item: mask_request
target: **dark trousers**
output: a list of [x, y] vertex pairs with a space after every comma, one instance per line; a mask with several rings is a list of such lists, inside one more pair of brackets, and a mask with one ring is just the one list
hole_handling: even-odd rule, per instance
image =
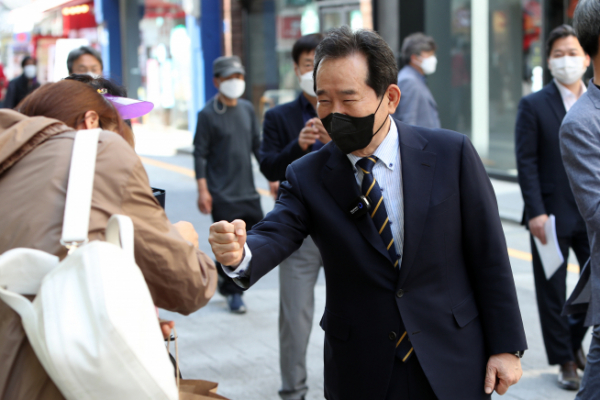
[[[242, 219], [246, 224], [246, 229], [249, 230], [257, 223], [262, 220], [263, 216], [260, 199], [256, 199], [229, 203], [213, 203], [212, 216], [214, 222], [225, 220], [231, 222], [236, 219]], [[216, 261], [216, 265], [219, 276], [219, 283], [218, 285], [219, 293], [225, 296], [235, 294], [242, 294], [243, 290], [224, 272], [221, 264]]]
[[430, 384], [421, 367], [416, 354], [414, 354], [406, 362], [402, 362], [398, 357], [395, 357], [395, 362], [387, 393], [385, 399], [388, 400], [438, 400]]
[[589, 241], [586, 232], [582, 232], [569, 237], [559, 237], [558, 242], [565, 261], [551, 278], [547, 281], [539, 255], [532, 236], [530, 237], [533, 260], [533, 268], [537, 301], [543, 337], [548, 359], [550, 365], [562, 364], [569, 361], [574, 361], [574, 353], [580, 348], [587, 329], [583, 324], [586, 314], [575, 314], [568, 317], [560, 316], [566, 299], [566, 279], [569, 248], [573, 249], [581, 268], [590, 257]]
[[588, 354], [587, 362], [583, 378], [579, 392], [575, 400], [593, 400], [598, 399], [598, 395], [600, 392], [600, 325], [596, 325], [593, 330], [592, 335], [592, 340]]

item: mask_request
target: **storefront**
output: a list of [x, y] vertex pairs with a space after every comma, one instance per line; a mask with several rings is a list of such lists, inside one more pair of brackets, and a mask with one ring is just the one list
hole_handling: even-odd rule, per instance
[[262, 114], [267, 107], [294, 99], [299, 89], [298, 81], [294, 73], [291, 51], [294, 43], [302, 35], [318, 32], [324, 32], [333, 27], [347, 25], [353, 28], [373, 28], [372, 7], [371, 0], [262, 0], [234, 2], [230, 0], [223, 1], [231, 5], [232, 33], [231, 37], [232, 45], [228, 44], [225, 36], [224, 50], [231, 48], [233, 53], [243, 58], [247, 72], [246, 80], [247, 84], [246, 97], [252, 101], [258, 113]]
[[438, 104], [442, 127], [461, 132], [469, 136], [477, 149], [490, 175], [504, 179], [515, 180], [517, 175], [514, 148], [514, 129], [519, 101], [524, 96], [543, 87], [551, 78], [546, 66], [545, 44], [547, 36], [552, 29], [564, 23], [571, 23], [577, 0], [450, 0], [442, 2], [431, 0], [401, 0], [391, 8], [390, 3], [381, 0], [375, 5], [376, 29], [384, 32], [385, 39], [396, 44], [395, 50], [399, 53], [402, 39], [412, 32], [422, 31], [434, 38], [436, 42], [438, 63], [437, 72], [427, 78], [429, 86]]
[[223, 46], [224, 55], [229, 47], [244, 59], [248, 72], [246, 97], [252, 100], [259, 114], [273, 104], [293, 99], [299, 90], [290, 53], [295, 40], [303, 34], [325, 31], [333, 27], [347, 25], [353, 28], [374, 28], [386, 39], [400, 60], [401, 41], [411, 33], [420, 31], [432, 36], [437, 44], [438, 72], [426, 78], [438, 105], [442, 127], [467, 134], [478, 150], [490, 175], [512, 180], [516, 179], [516, 167], [514, 151], [514, 128], [519, 100], [525, 95], [542, 88], [551, 78], [546, 67], [545, 46], [546, 37], [553, 28], [564, 23], [571, 23], [577, 0], [317, 0], [265, 0], [241, 1], [223, 0], [223, 4], [231, 3], [231, 21], [240, 21], [239, 28], [232, 24], [232, 44]]

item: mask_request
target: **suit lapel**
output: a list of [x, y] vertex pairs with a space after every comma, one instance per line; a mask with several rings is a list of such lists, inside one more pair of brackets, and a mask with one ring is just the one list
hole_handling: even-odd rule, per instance
[[558, 118], [559, 124], [561, 124], [566, 114], [566, 110], [559, 90], [554, 82], [551, 82], [548, 86], [546, 93], [546, 99], [549, 103], [557, 118]]
[[425, 151], [427, 140], [421, 136], [410, 126], [396, 121], [399, 137], [401, 158], [404, 213], [404, 245], [399, 280], [399, 285], [403, 284], [413, 266], [427, 217], [429, 206], [436, 161], [436, 154]]
[[351, 164], [346, 155], [341, 152], [334, 144], [331, 145], [331, 156], [322, 173], [323, 181], [327, 190], [342, 210], [347, 213], [348, 218], [352, 219], [363, 236], [371, 245], [391, 262], [390, 256], [385, 246], [370, 217], [366, 215], [354, 220], [349, 213], [350, 208], [356, 201], [360, 195], [360, 191]]

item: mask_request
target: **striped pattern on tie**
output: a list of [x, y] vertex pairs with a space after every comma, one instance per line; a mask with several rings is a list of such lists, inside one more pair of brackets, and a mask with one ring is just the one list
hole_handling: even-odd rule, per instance
[[406, 331], [404, 331], [396, 344], [396, 356], [401, 359], [402, 362], [406, 362], [412, 355], [414, 351], [414, 349], [411, 344]]
[[362, 171], [364, 175], [361, 188], [362, 192], [369, 200], [371, 204], [370, 215], [381, 237], [393, 263], [394, 268], [398, 266], [400, 257], [397, 252], [389, 222], [389, 217], [387, 213], [379, 185], [372, 173], [373, 168], [378, 160], [376, 156], [369, 156], [359, 160], [356, 164]]

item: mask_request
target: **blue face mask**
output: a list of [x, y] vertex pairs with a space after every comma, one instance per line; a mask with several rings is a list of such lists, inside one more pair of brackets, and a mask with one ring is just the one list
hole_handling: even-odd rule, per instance
[[382, 128], [386, 121], [384, 121], [374, 134], [373, 131], [375, 120], [375, 116], [383, 100], [383, 97], [374, 113], [364, 117], [354, 117], [339, 113], [332, 113], [321, 120], [325, 128], [338, 148], [344, 153], [348, 154], [367, 147], [370, 143], [372, 139]]

